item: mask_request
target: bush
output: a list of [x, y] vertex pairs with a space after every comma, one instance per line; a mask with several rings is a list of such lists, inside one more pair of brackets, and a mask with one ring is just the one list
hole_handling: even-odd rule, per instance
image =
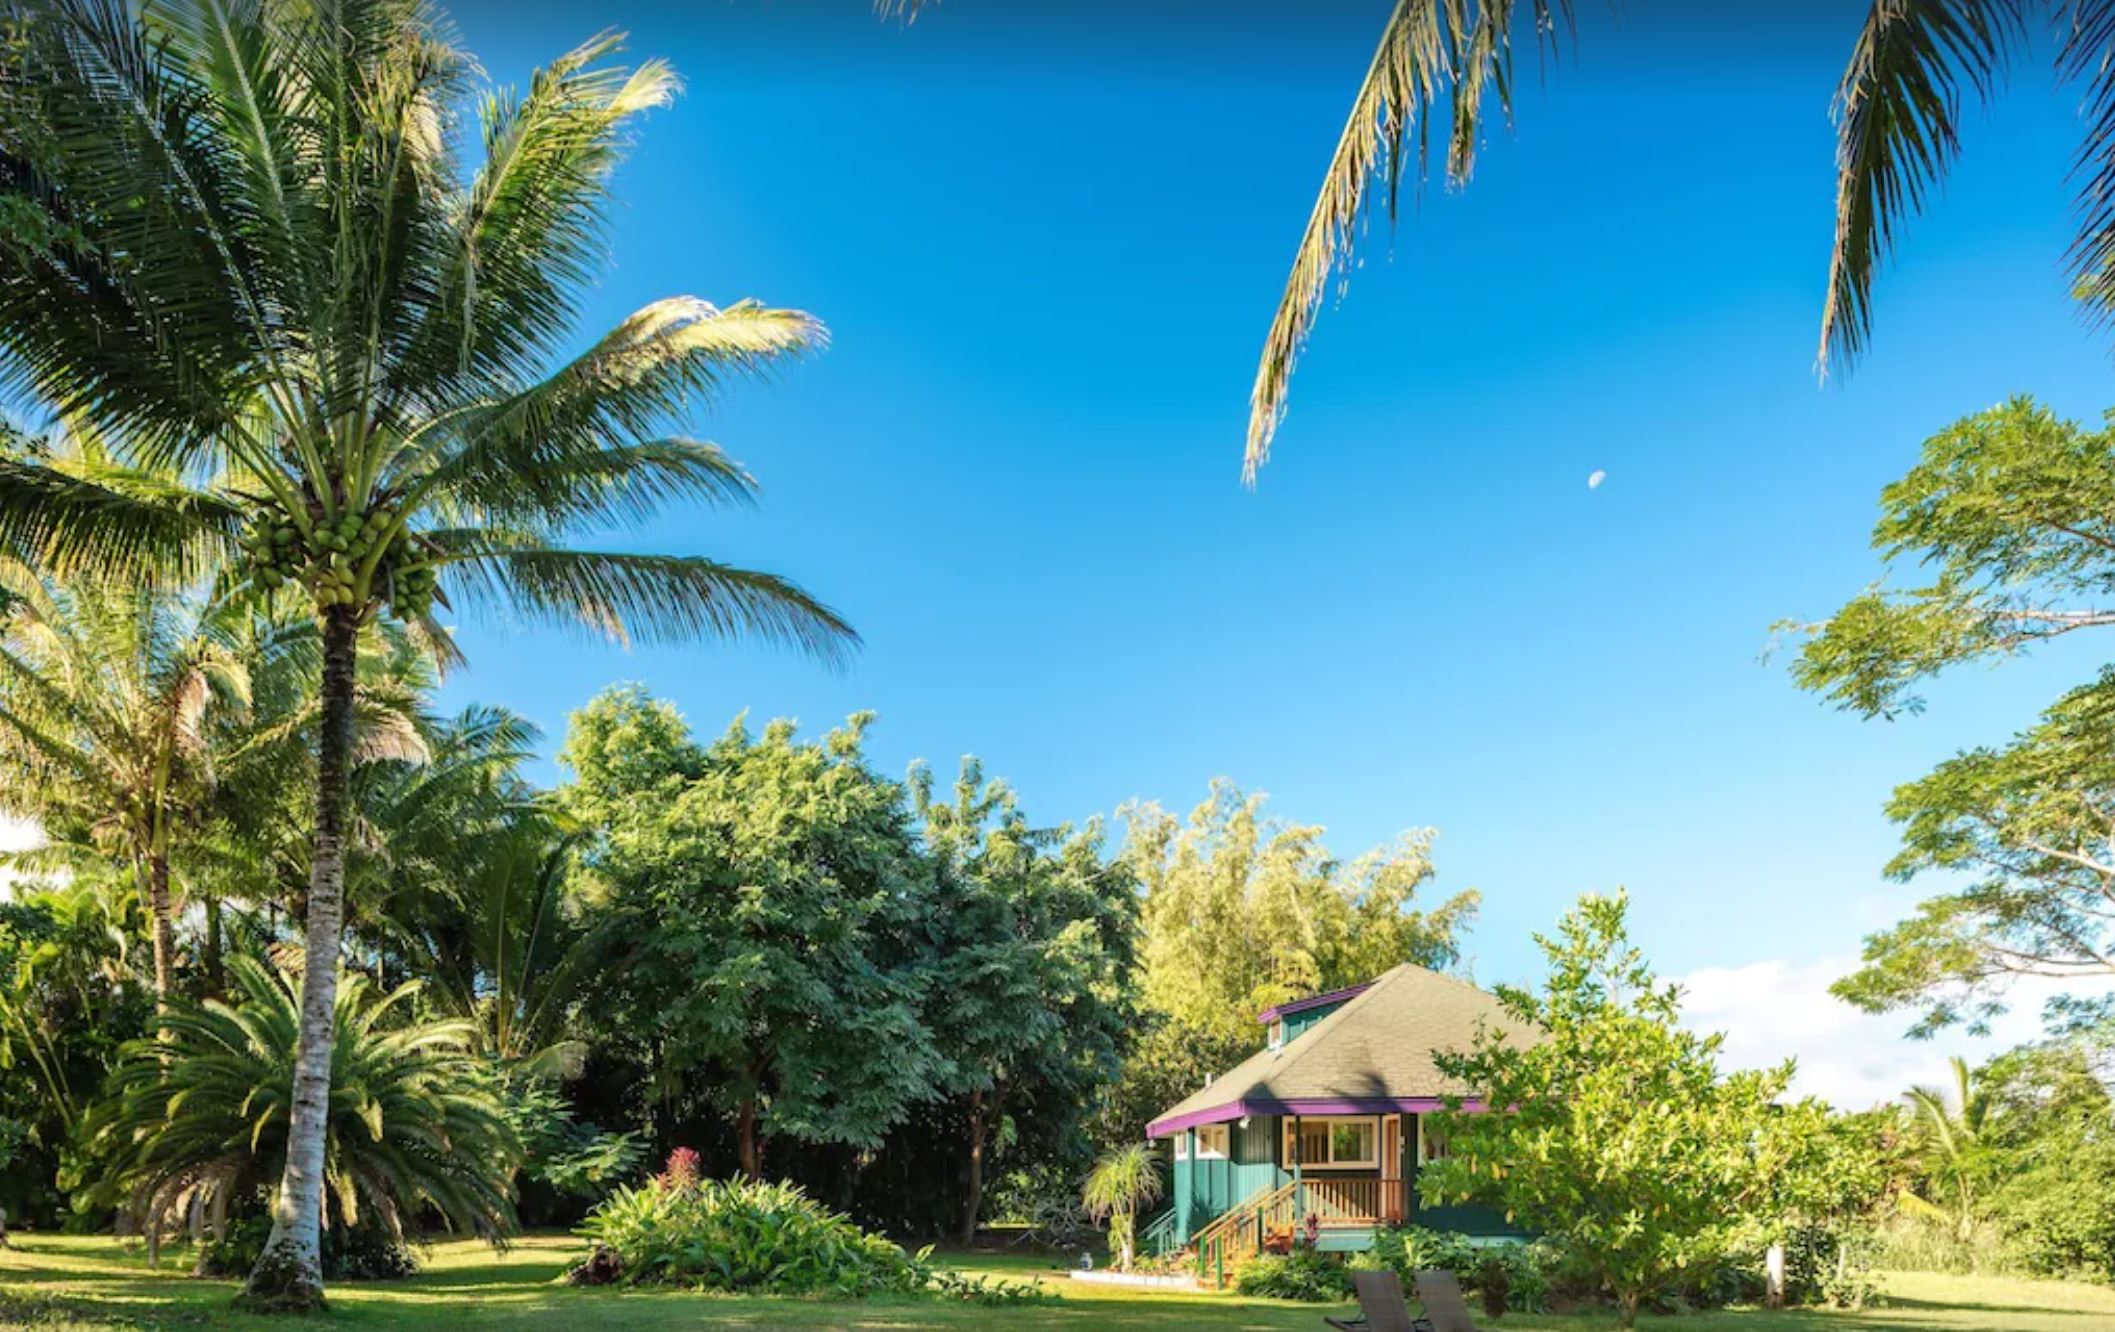
[[666, 1283], [719, 1291], [856, 1298], [883, 1292], [913, 1293], [923, 1290], [933, 1275], [922, 1254], [914, 1258], [888, 1239], [862, 1230], [844, 1216], [824, 1208], [793, 1184], [689, 1179], [673, 1160], [669, 1172], [636, 1189], [621, 1187], [590, 1214], [577, 1232], [616, 1257], [619, 1279], [633, 1283]]
[[1356, 1261], [1361, 1268], [1396, 1271], [1408, 1291], [1418, 1270], [1445, 1270], [1453, 1274], [1466, 1292], [1481, 1296], [1487, 1316], [1498, 1319], [1505, 1311], [1546, 1312], [1562, 1254], [1552, 1241], [1478, 1243], [1460, 1234], [1410, 1227], [1377, 1231], [1373, 1248]]
[[1334, 1302], [1348, 1298], [1354, 1293], [1350, 1270], [1339, 1256], [1304, 1247], [1298, 1247], [1284, 1256], [1264, 1254], [1243, 1265], [1236, 1274], [1236, 1288], [1241, 1294], [1260, 1297], [1311, 1302]]
[[[325, 1228], [321, 1241], [323, 1276], [328, 1281], [401, 1279], [417, 1273], [417, 1256], [404, 1242], [374, 1223], [348, 1229], [342, 1225]], [[208, 1242], [197, 1263], [199, 1275], [232, 1278], [246, 1278], [259, 1260], [271, 1229], [271, 1217], [257, 1214], [230, 1221], [222, 1238]]]
[[929, 1290], [937, 1298], [988, 1307], [1004, 1307], [1061, 1303], [1063, 1299], [1059, 1292], [1043, 1286], [1040, 1280], [1024, 1283], [945, 1270], [931, 1272]]

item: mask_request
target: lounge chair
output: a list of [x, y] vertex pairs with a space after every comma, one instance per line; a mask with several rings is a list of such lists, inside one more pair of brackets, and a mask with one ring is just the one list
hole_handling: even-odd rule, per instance
[[1414, 1275], [1417, 1297], [1423, 1308], [1424, 1318], [1417, 1320], [1417, 1332], [1480, 1332], [1472, 1319], [1455, 1275], [1447, 1270], [1418, 1270]]
[[1363, 1318], [1348, 1321], [1325, 1317], [1324, 1322], [1341, 1332], [1429, 1332], [1413, 1320], [1407, 1306], [1398, 1276], [1391, 1271], [1354, 1271], [1352, 1275]]

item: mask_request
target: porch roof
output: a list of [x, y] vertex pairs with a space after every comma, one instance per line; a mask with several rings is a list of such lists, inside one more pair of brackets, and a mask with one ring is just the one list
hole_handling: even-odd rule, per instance
[[1257, 1115], [1416, 1112], [1440, 1109], [1443, 1097], [1463, 1095], [1467, 1088], [1441, 1074], [1433, 1062], [1434, 1051], [1470, 1048], [1480, 1028], [1502, 1033], [1512, 1040], [1535, 1039], [1537, 1033], [1508, 1016], [1494, 997], [1464, 982], [1408, 963], [1390, 970], [1312, 1028], [1276, 1050], [1263, 1050], [1164, 1112], [1147, 1129], [1148, 1138], [1165, 1137], [1195, 1126]]

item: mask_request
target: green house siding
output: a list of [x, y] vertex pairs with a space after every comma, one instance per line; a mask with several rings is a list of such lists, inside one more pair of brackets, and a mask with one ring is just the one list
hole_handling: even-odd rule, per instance
[[1317, 1006], [1286, 1015], [1282, 1019], [1282, 1043], [1289, 1044], [1302, 1034], [1339, 1010], [1349, 1000], [1348, 996], [1345, 1000], [1330, 1004]]
[[[1213, 1220], [1258, 1193], [1289, 1181], [1293, 1175], [1282, 1159], [1282, 1118], [1253, 1115], [1247, 1124], [1228, 1123], [1229, 1152], [1225, 1158], [1199, 1158], [1196, 1154], [1196, 1129], [1183, 1132], [1185, 1152], [1172, 1161], [1170, 1197], [1176, 1242], [1183, 1245]], [[1417, 1114], [1401, 1115], [1400, 1159], [1406, 1178], [1407, 1224], [1479, 1238], [1525, 1238], [1529, 1232], [1507, 1222], [1499, 1211], [1477, 1206], [1425, 1207], [1416, 1196]], [[1343, 1227], [1324, 1232], [1322, 1248], [1355, 1252], [1372, 1246], [1373, 1232], [1368, 1229]], [[1378, 1170], [1333, 1170], [1326, 1167], [1305, 1167], [1301, 1173], [1308, 1178], [1377, 1177]]]

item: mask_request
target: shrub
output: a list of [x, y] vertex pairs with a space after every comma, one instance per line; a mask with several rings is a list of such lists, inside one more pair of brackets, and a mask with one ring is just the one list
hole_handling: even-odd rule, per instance
[[1044, 1287], [1039, 1279], [1027, 1283], [1013, 1282], [981, 1275], [972, 1275], [944, 1269], [931, 1272], [928, 1290], [938, 1298], [989, 1307], [1003, 1307], [1061, 1303], [1063, 1297], [1057, 1291]]
[[[396, 1235], [430, 1216], [494, 1239], [514, 1227], [510, 1177], [522, 1151], [483, 1064], [468, 1052], [474, 1031], [466, 1022], [418, 1023], [399, 1016], [420, 989], [414, 982], [383, 995], [359, 972], [341, 972], [335, 1009], [325, 1175], [331, 1220], [356, 1230], [370, 1223]], [[159, 1040], [130, 1041], [110, 1081], [110, 1095], [93, 1111], [84, 1130], [156, 1253], [166, 1224], [191, 1206], [239, 1205], [281, 1179], [300, 1015], [297, 981], [253, 958], [237, 957], [228, 964], [237, 1004], [175, 1002], [158, 1021]]]
[[[357, 1227], [331, 1226], [323, 1230], [321, 1244], [323, 1276], [328, 1281], [401, 1279], [415, 1274], [419, 1267], [416, 1255], [400, 1238], [371, 1222]], [[271, 1217], [260, 1213], [229, 1221], [222, 1236], [208, 1243], [198, 1259], [197, 1273], [204, 1276], [244, 1279], [255, 1267], [271, 1231]]]
[[1454, 1275], [1465, 1291], [1481, 1296], [1487, 1314], [1495, 1319], [1507, 1311], [1546, 1312], [1562, 1253], [1554, 1243], [1543, 1239], [1530, 1244], [1511, 1240], [1480, 1244], [1460, 1234], [1409, 1227], [1384, 1229], [1376, 1233], [1373, 1248], [1357, 1260], [1358, 1267], [1396, 1271], [1408, 1290], [1418, 1270], [1446, 1270]]
[[1334, 1302], [1350, 1297], [1354, 1290], [1350, 1270], [1337, 1255], [1305, 1247], [1297, 1247], [1286, 1255], [1263, 1254], [1243, 1265], [1236, 1274], [1236, 1288], [1241, 1294], [1260, 1297], [1311, 1302]]
[[884, 1237], [863, 1231], [844, 1216], [824, 1208], [793, 1184], [695, 1179], [695, 1154], [639, 1188], [621, 1187], [591, 1213], [577, 1232], [616, 1257], [619, 1279], [634, 1283], [666, 1283], [720, 1291], [796, 1295], [824, 1294], [852, 1298], [883, 1292], [913, 1293], [923, 1290], [933, 1275], [922, 1254], [915, 1258]]

